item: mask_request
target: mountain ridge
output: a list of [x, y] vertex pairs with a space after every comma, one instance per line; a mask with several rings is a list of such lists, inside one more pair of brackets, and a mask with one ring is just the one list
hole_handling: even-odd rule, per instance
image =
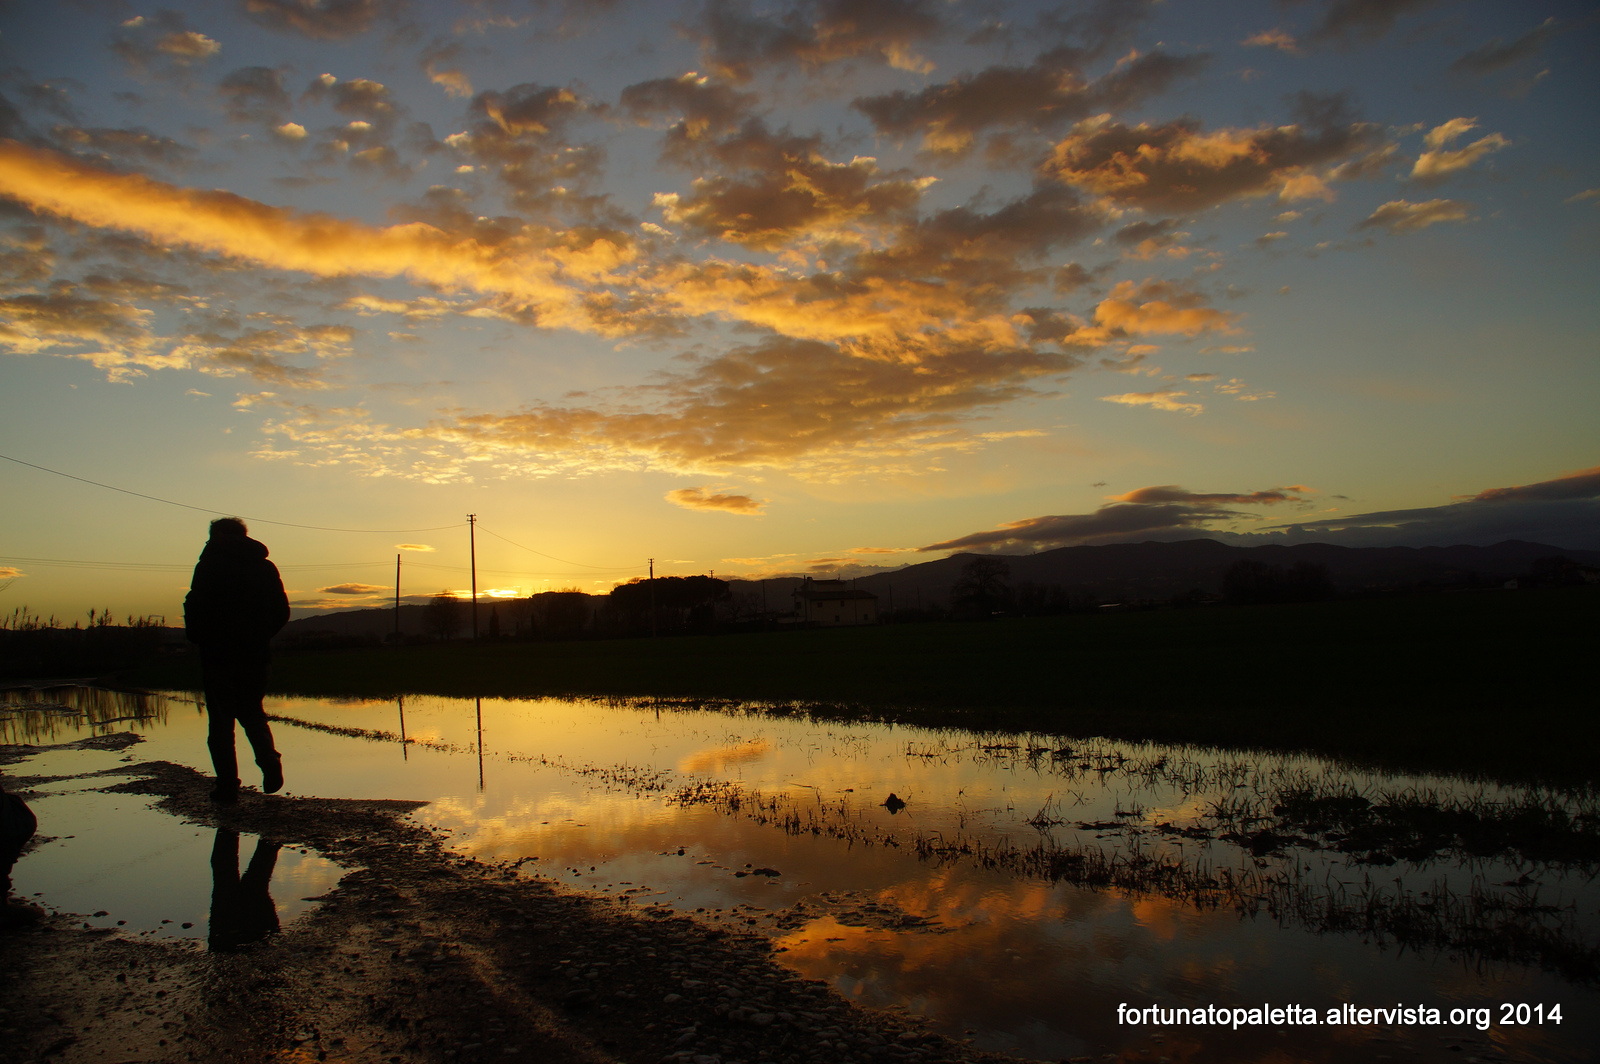
[[[1077, 601], [1166, 601], [1191, 592], [1220, 595], [1227, 570], [1238, 561], [1249, 560], [1284, 569], [1303, 563], [1324, 567], [1337, 594], [1369, 593], [1410, 588], [1493, 585], [1524, 576], [1542, 559], [1562, 557], [1585, 567], [1600, 568], [1600, 551], [1564, 549], [1523, 540], [1507, 540], [1491, 546], [1459, 545], [1440, 547], [1351, 547], [1322, 543], [1239, 546], [1199, 537], [1184, 540], [1068, 546], [1026, 554], [962, 553], [846, 580], [851, 586], [878, 594], [882, 610], [943, 609], [949, 605], [951, 588], [974, 558], [1000, 559], [1008, 566], [1011, 587], [1059, 588]], [[284, 630], [287, 636], [327, 633], [382, 637], [394, 632], [395, 608], [384, 606], [328, 612], [297, 618]], [[791, 591], [807, 577], [786, 575], [757, 580], [729, 580], [732, 593], [777, 612], [787, 608]], [[409, 638], [425, 634], [424, 606], [407, 604], [400, 608], [401, 632]], [[480, 622], [486, 625], [489, 609], [527, 600], [479, 600]]]

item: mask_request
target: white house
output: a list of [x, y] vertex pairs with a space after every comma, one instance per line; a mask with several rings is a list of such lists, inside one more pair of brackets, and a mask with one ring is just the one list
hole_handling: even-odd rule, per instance
[[849, 587], [844, 580], [816, 580], [807, 577], [794, 593], [797, 617], [801, 622], [823, 626], [874, 625], [878, 618], [878, 600], [876, 595], [870, 592]]

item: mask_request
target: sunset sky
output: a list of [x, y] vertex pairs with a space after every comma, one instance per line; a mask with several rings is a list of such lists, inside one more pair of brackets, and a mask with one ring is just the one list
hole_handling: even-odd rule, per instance
[[657, 575], [845, 574], [929, 560], [956, 548], [1019, 553], [1078, 543], [1215, 535], [1238, 542], [1491, 543], [1510, 538], [1600, 549], [1600, 4], [1416, 0], [1011, 3], [952, 0], [409, 2], [393, 0], [216, 0], [205, 4], [8, 0], [0, 15], [0, 616], [22, 606], [70, 621], [92, 608], [177, 618], [209, 517], [235, 513], [270, 547], [300, 613], [388, 602], [398, 553], [408, 595], [467, 588], [468, 513], [476, 514], [480, 591], [604, 590], [655, 565]]

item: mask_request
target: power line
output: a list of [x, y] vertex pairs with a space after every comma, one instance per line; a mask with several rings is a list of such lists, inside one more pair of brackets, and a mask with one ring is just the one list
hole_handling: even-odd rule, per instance
[[477, 525], [478, 530], [483, 531], [492, 536], [518, 548], [548, 559], [560, 562], [564, 564], [602, 571], [637, 571], [637, 564], [625, 566], [605, 567], [571, 561], [547, 554], [511, 540], [482, 526], [480, 521]]
[[[0, 454], [0, 459], [83, 483], [164, 504], [221, 516], [237, 516], [224, 511], [182, 503], [103, 483]], [[300, 524], [255, 517], [243, 517], [253, 523], [331, 532], [395, 534], [438, 531], [458, 527], [456, 524], [426, 528], [400, 529], [354, 529]]]
[[[188, 572], [194, 567], [192, 562], [176, 563], [118, 562], [14, 556], [0, 556], [0, 562], [118, 571]], [[353, 568], [368, 568], [387, 563], [367, 562], [317, 563], [282, 565], [278, 567], [281, 571], [290, 572], [342, 571]]]
[[[163, 504], [220, 516], [240, 516], [228, 512], [175, 501], [89, 479], [0, 453], [0, 458], [12, 463], [100, 488]], [[10, 558], [6, 560], [39, 565], [136, 571], [184, 571], [191, 567], [187, 564], [167, 563], [129, 563], [37, 558]], [[407, 529], [354, 529], [294, 523], [256, 517], [241, 516], [252, 523], [311, 530], [350, 533], [401, 534], [441, 531], [458, 528], [459, 524]], [[601, 566], [573, 561], [546, 554], [479, 525], [479, 529], [513, 546], [543, 558], [598, 573], [637, 572], [637, 564], [621, 566]], [[319, 568], [328, 569], [366, 567], [377, 563], [352, 563], [348, 565], [332, 564], [279, 567], [284, 571], [308, 572]], [[579, 576], [585, 574], [549, 571], [484, 570], [502, 575], [543, 576]], [[453, 568], [414, 563], [429, 568]]]
[[[503, 570], [487, 569], [480, 566], [477, 571], [484, 574], [503, 576], [542, 577], [577, 577], [595, 575], [588, 573], [578, 573], [563, 571], [535, 570]], [[467, 573], [471, 571], [468, 567], [411, 561], [407, 563], [408, 568], [418, 568], [450, 573]]]

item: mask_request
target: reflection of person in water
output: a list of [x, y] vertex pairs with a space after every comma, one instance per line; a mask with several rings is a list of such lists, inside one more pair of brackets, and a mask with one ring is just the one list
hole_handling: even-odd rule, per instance
[[7, 793], [0, 784], [0, 926], [29, 922], [38, 918], [39, 910], [23, 903], [11, 901], [11, 870], [22, 849], [37, 827], [36, 817], [20, 797]]
[[264, 939], [279, 930], [279, 919], [269, 889], [279, 847], [278, 843], [260, 837], [243, 876], [239, 872], [239, 835], [234, 830], [218, 827], [211, 858], [213, 885], [207, 946], [214, 952], [231, 952]]
[[222, 518], [210, 523], [210, 538], [199, 559], [185, 603], [186, 637], [200, 647], [209, 720], [208, 744], [217, 779], [211, 798], [221, 804], [236, 802], [240, 785], [233, 722], [241, 724], [263, 775], [262, 792], [274, 793], [283, 786], [281, 759], [275, 748], [262, 703], [270, 655], [268, 642], [289, 620], [289, 608], [281, 579], [264, 545], [248, 536], [245, 524], [236, 518]]

